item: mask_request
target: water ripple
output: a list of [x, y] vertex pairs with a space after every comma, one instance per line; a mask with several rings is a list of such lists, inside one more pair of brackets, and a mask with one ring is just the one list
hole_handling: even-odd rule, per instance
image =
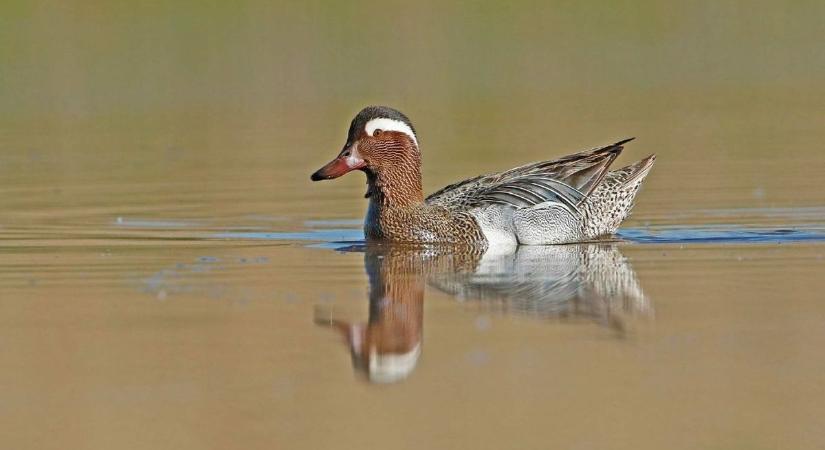
[[702, 225], [698, 226], [671, 226], [664, 228], [630, 228], [620, 229], [617, 234], [620, 239], [641, 244], [690, 243], [728, 243], [732, 244], [743, 243], [783, 243], [813, 241], [825, 241], [825, 229], [809, 228], [804, 229], [788, 228], [750, 228], [738, 226], [720, 225]]

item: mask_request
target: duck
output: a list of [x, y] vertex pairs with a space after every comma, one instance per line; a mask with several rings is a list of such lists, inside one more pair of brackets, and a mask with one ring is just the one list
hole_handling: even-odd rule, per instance
[[421, 157], [417, 133], [410, 119], [400, 111], [386, 106], [368, 106], [359, 111], [350, 123], [346, 142], [338, 155], [311, 175], [311, 181], [331, 180], [353, 171], [365, 172], [368, 186], [365, 196], [369, 201], [364, 224], [364, 234], [367, 241], [415, 244], [467, 244], [484, 248], [577, 243], [604, 239], [613, 236], [633, 207], [634, 199], [655, 161], [655, 154], [622, 168], [609, 170], [631, 138], [551, 160], [530, 163], [504, 171], [478, 176], [451, 184], [425, 197], [422, 188]]

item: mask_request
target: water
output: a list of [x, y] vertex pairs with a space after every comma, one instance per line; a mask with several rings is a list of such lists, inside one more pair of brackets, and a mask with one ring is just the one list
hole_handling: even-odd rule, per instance
[[[619, 8], [579, 5], [460, 8], [438, 4], [408, 4], [396, 13], [395, 34], [383, 40], [385, 3], [279, 5], [251, 2], [236, 6], [0, 7], [0, 60], [4, 61], [0, 108], [0, 411], [2, 448], [423, 448], [718, 449], [822, 448], [825, 425], [825, 326], [825, 209], [821, 11], [818, 3], [741, 8], [707, 3], [666, 10], [644, 2]], [[363, 176], [354, 173], [333, 182], [311, 183], [308, 176], [341, 148], [351, 116], [366, 103], [391, 103], [412, 116], [422, 144], [425, 189], [429, 192], [460, 179], [637, 135], [616, 164], [630, 163], [654, 151], [659, 156], [630, 217], [612, 241], [484, 254], [465, 250], [366, 244], [360, 226], [365, 208]]]

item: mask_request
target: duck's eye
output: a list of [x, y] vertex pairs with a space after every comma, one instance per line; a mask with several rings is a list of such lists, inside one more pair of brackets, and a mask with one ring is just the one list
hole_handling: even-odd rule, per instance
[[379, 129], [375, 129], [373, 133], [373, 136], [378, 136], [382, 134], [383, 130]]

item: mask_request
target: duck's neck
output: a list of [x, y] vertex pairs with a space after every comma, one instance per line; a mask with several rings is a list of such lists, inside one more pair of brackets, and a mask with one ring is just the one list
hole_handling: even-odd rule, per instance
[[412, 154], [394, 164], [385, 167], [375, 172], [367, 172], [371, 205], [380, 209], [415, 206], [423, 203], [424, 199], [422, 185], [420, 167], [420, 159], [417, 154]]

